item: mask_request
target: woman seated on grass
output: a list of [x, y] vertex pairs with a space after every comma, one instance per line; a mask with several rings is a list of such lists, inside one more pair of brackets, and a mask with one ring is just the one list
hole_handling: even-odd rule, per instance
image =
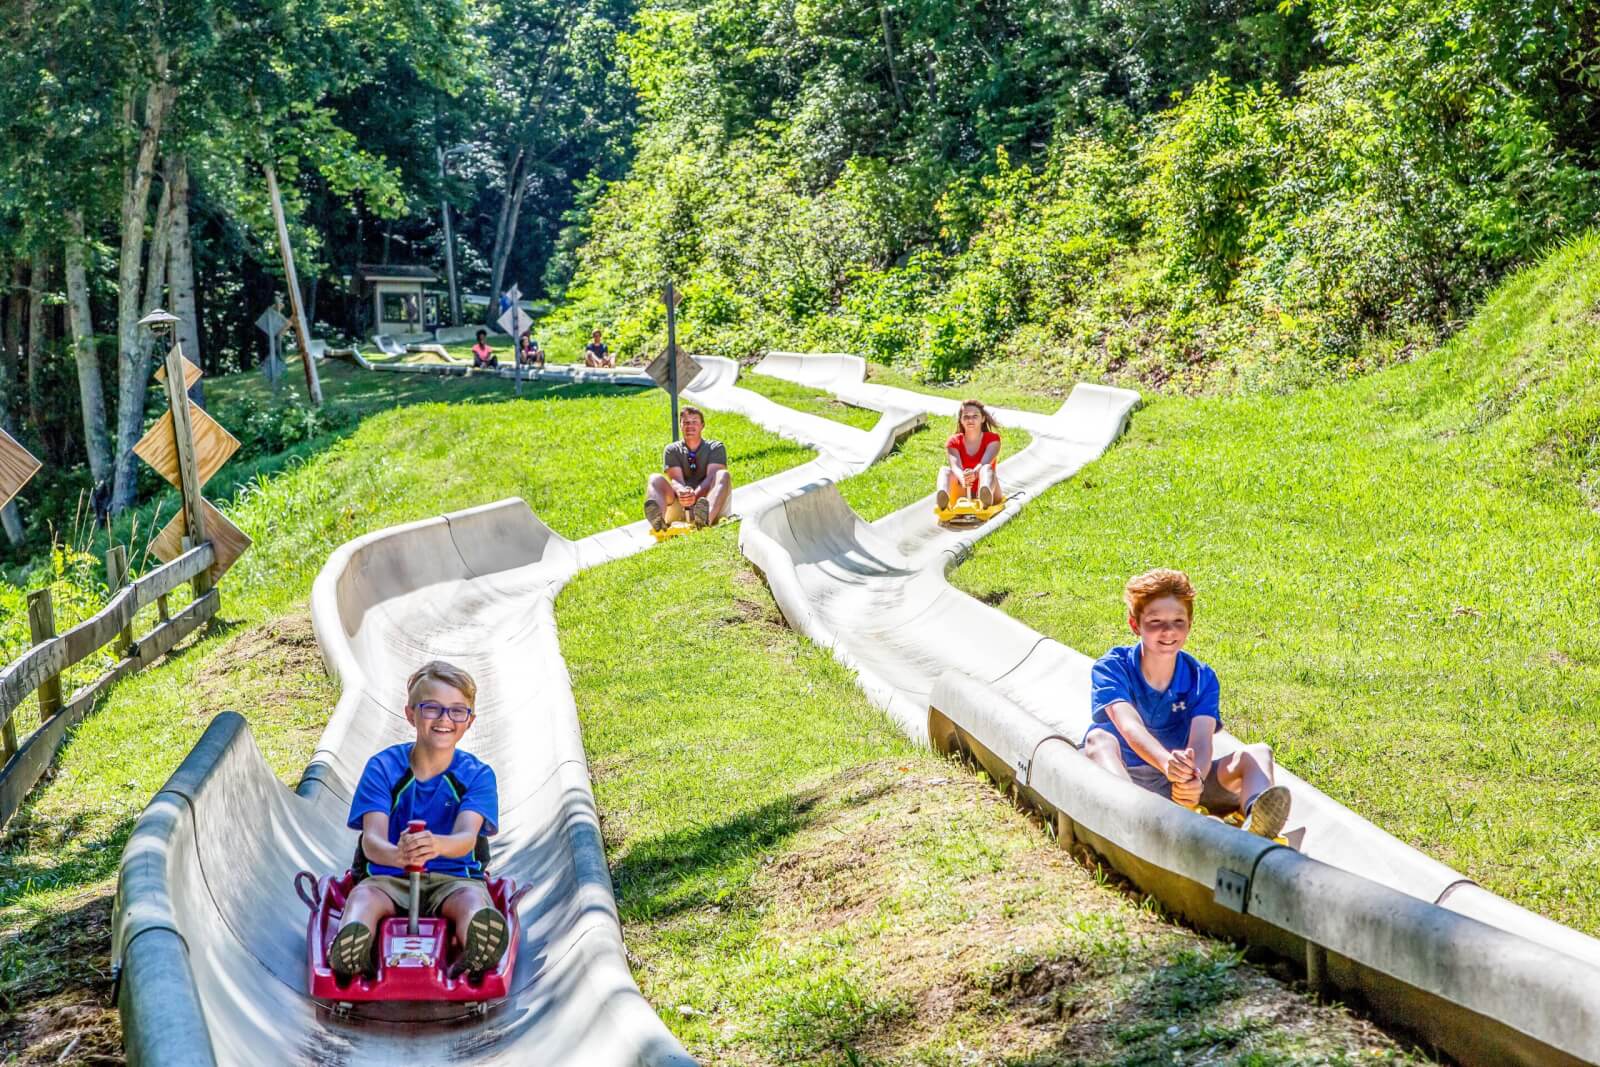
[[939, 510], [946, 510], [952, 503], [964, 497], [977, 499], [981, 506], [987, 507], [1004, 500], [995, 469], [1001, 447], [1001, 439], [992, 417], [980, 401], [970, 399], [963, 402], [957, 419], [956, 432], [947, 441], [948, 465], [939, 471], [936, 486], [936, 504]]
[[1213, 669], [1183, 650], [1191, 629], [1195, 590], [1183, 571], [1156, 569], [1130, 579], [1124, 590], [1129, 625], [1138, 640], [1134, 645], [1114, 648], [1096, 662], [1092, 672], [1092, 721], [1082, 748], [1090, 759], [1112, 773], [1185, 806], [1203, 805], [1210, 814], [1237, 810], [1246, 817], [1245, 829], [1269, 839], [1280, 835], [1292, 803], [1288, 788], [1274, 784], [1274, 763], [1270, 749], [1262, 744], [1214, 748], [1214, 734], [1220, 727], [1218, 679]]

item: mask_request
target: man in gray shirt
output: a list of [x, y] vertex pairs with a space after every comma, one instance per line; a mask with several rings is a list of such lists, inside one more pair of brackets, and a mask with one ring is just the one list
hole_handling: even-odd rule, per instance
[[652, 529], [660, 531], [670, 524], [688, 519], [697, 527], [713, 526], [724, 513], [731, 495], [732, 485], [725, 448], [722, 442], [703, 438], [704, 417], [699, 409], [691, 406], [682, 408], [679, 419], [682, 439], [666, 446], [663, 462], [664, 473], [652, 474], [648, 480], [644, 514]]

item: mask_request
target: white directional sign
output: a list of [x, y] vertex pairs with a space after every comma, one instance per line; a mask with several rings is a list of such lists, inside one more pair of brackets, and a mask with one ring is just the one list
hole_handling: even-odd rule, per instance
[[271, 306], [256, 320], [255, 325], [270, 337], [275, 337], [282, 333], [289, 324], [290, 320], [280, 312], [276, 306]]
[[254, 324], [268, 336], [268, 356], [262, 365], [263, 372], [275, 389], [284, 372], [285, 366], [278, 354], [278, 338], [290, 324], [290, 320], [274, 304], [261, 314]]
[[519, 307], [514, 304], [497, 319], [498, 325], [515, 340], [520, 338], [523, 332], [529, 329], [533, 323], [531, 317]]
[[[702, 369], [702, 365], [686, 353], [680, 345], [674, 347], [678, 391], [689, 388]], [[665, 348], [648, 366], [646, 371], [661, 388], [671, 390], [671, 381], [669, 375], [668, 352]]]

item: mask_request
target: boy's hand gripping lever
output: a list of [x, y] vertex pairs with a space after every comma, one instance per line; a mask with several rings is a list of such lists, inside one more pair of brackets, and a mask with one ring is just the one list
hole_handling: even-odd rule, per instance
[[[416, 936], [419, 931], [420, 893], [421, 877], [425, 864], [406, 865], [409, 878], [408, 936]], [[427, 824], [422, 820], [412, 820], [407, 823], [406, 833], [413, 834], [426, 830]]]

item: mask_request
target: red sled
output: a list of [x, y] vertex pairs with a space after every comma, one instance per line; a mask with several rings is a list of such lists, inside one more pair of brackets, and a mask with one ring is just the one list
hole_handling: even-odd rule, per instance
[[339, 928], [344, 905], [358, 881], [353, 870], [319, 879], [309, 871], [298, 872], [294, 888], [310, 910], [307, 933], [309, 994], [315, 999], [332, 1003], [341, 1011], [356, 1003], [404, 1001], [470, 1003], [485, 1011], [488, 1003], [508, 996], [521, 931], [516, 906], [524, 892], [509, 878], [493, 878], [485, 882], [492, 903], [507, 920], [510, 941], [498, 966], [480, 976], [468, 974], [459, 962], [463, 946], [443, 917], [419, 917], [417, 933], [408, 934], [408, 916], [386, 918], [374, 942], [374, 972], [340, 983], [328, 962], [328, 950]]

